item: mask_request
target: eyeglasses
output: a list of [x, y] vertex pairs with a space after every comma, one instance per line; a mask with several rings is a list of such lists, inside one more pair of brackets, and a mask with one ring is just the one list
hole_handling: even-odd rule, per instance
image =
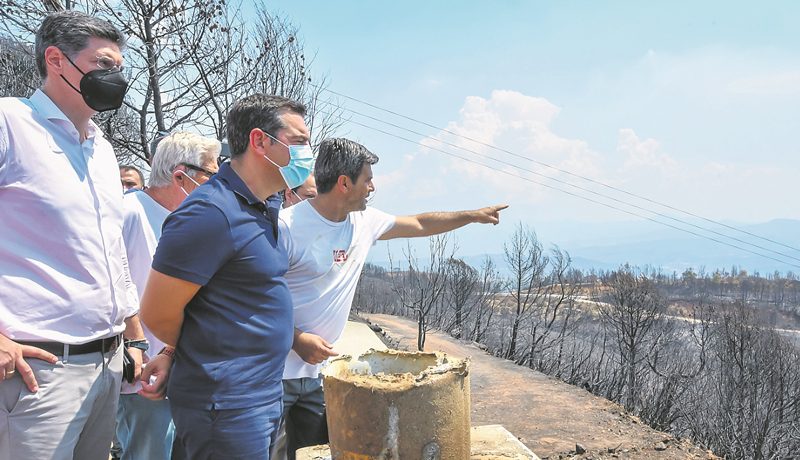
[[109, 56], [96, 56], [94, 61], [99, 69], [107, 71], [110, 70], [119, 71], [123, 70], [123, 66], [117, 64], [115, 60]]
[[180, 164], [189, 169], [203, 173], [210, 177], [216, 174], [216, 172], [213, 172], [201, 167], [187, 163], [180, 163]]

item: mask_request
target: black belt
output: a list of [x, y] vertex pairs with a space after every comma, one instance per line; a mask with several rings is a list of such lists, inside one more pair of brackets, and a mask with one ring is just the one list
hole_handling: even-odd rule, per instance
[[57, 342], [39, 341], [19, 341], [18, 343], [22, 345], [27, 345], [40, 348], [56, 356], [63, 356], [65, 347], [67, 344], [70, 355], [78, 355], [99, 352], [106, 353], [115, 349], [121, 344], [121, 335], [117, 335], [108, 338], [98, 339], [84, 344], [74, 345]]

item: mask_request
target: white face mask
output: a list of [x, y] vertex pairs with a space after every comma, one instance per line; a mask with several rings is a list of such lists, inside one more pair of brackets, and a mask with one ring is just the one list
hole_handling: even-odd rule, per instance
[[[178, 171], [191, 181], [198, 187], [201, 185], [190, 176], [183, 171], [182, 170], [178, 170]], [[183, 187], [184, 186], [179, 186], [183, 192], [188, 198], [189, 194]]]

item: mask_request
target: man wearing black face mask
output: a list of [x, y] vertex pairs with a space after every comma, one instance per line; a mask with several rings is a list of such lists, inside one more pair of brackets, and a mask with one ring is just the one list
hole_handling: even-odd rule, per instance
[[140, 367], [142, 349], [147, 347], [137, 316], [138, 299], [130, 278], [122, 236], [122, 199], [117, 162], [111, 146], [91, 117], [99, 111], [117, 108], [122, 102], [127, 84], [121, 71], [124, 36], [110, 23], [71, 10], [46, 17], [36, 35], [35, 56], [44, 85], [29, 98], [0, 98], [0, 266], [0, 459], [47, 458], [107, 459], [113, 432], [122, 371], [122, 338]]

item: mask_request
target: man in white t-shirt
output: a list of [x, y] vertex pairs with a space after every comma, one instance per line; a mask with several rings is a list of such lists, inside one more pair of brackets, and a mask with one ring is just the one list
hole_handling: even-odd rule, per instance
[[320, 145], [314, 171], [318, 196], [280, 212], [281, 240], [286, 246], [289, 258], [289, 269], [285, 276], [294, 302], [295, 335], [292, 349], [287, 358], [284, 374], [284, 418], [286, 429], [286, 454], [281, 450], [282, 444], [278, 441], [273, 455], [276, 460], [285, 457], [293, 459], [295, 450], [302, 447], [327, 442], [327, 435], [320, 374], [320, 364], [336, 353], [332, 344], [338, 340], [345, 326], [360, 274], [370, 249], [379, 240], [429, 236], [449, 231], [471, 223], [499, 223], [499, 213], [507, 205], [499, 205], [468, 211], [427, 213], [410, 216], [395, 216], [367, 207], [367, 199], [374, 190], [372, 168], [379, 158], [357, 142], [344, 139], [327, 139]]
[[[152, 160], [152, 168], [147, 189], [128, 192], [123, 199], [124, 218], [123, 233], [132, 279], [141, 298], [143, 292], [164, 221], [171, 211], [177, 208], [188, 194], [215, 174], [218, 168], [217, 161], [221, 147], [220, 141], [185, 132], [177, 132], [161, 139]], [[155, 337], [143, 323], [144, 333], [149, 343], [149, 351], [145, 355], [146, 368], [142, 375], [142, 381], [131, 384], [123, 382], [117, 415], [116, 437], [120, 451], [114, 453], [116, 458], [127, 459], [170, 460], [174, 435], [169, 403], [163, 399], [167, 375], [172, 362], [172, 350]], [[155, 376], [155, 381], [150, 383], [150, 376]]]

